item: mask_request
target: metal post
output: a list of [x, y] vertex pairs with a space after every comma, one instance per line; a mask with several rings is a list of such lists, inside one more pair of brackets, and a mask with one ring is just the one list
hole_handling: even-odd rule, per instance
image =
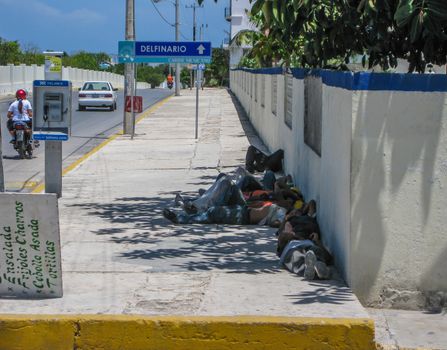
[[[62, 141], [45, 141], [45, 193], [55, 193], [59, 199], [62, 195]], [[58, 72], [51, 72], [45, 68], [45, 80], [62, 80], [62, 71]], [[51, 56], [58, 55], [62, 57], [62, 52], [58, 53], [54, 52], [44, 52], [45, 55]]]
[[[195, 80], [196, 86], [196, 110], [195, 131], [195, 139], [199, 138], [198, 137], [198, 121], [199, 101], [199, 79], [200, 75], [199, 74], [198, 69], [196, 69], [195, 78], [196, 76], [196, 82]], [[196, 8], [201, 8], [204, 6], [202, 5], [197, 5], [195, 2], [192, 6], [187, 6], [187, 8], [192, 8], [193, 10], [193, 41], [196, 41]]]
[[5, 190], [5, 185], [4, 176], [3, 165], [2, 146], [2, 134], [1, 123], [0, 125], [0, 192], [4, 192]]
[[195, 125], [195, 139], [198, 139], [198, 123], [199, 105], [199, 72], [197, 68], [196, 73], [196, 106]]
[[[135, 21], [134, 0], [126, 0], [126, 28], [125, 39], [133, 41], [135, 40]], [[134, 78], [135, 74], [134, 69], [134, 64], [130, 63], [125, 63], [124, 78], [124, 95], [125, 101], [127, 96], [131, 96], [134, 89]], [[132, 112], [126, 112], [126, 103], [124, 103], [123, 130], [124, 134], [131, 135], [134, 127], [133, 124]]]
[[136, 121], [135, 117], [134, 100], [134, 96], [136, 96], [136, 86], [137, 84], [136, 80], [137, 72], [137, 68], [136, 63], [133, 63], [135, 75], [133, 81], [133, 83], [134, 89], [132, 89], [131, 100], [131, 105], [132, 125], [132, 131], [131, 138], [133, 141], [135, 134]]
[[[179, 0], [176, 0], [175, 3], [175, 40], [179, 42], [179, 33], [180, 35], [179, 28]], [[177, 63], [175, 67], [175, 96], [180, 96], [180, 64]]]

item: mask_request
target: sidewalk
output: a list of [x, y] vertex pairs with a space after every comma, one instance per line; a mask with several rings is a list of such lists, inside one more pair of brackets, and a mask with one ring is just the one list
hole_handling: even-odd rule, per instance
[[[216, 316], [249, 317], [249, 325], [280, 322], [262, 317], [281, 317], [282, 322], [292, 322], [305, 337], [329, 344], [336, 338], [337, 349], [370, 348], [368, 328], [370, 316], [342, 281], [307, 281], [279, 268], [276, 253], [275, 230], [264, 227], [250, 226], [196, 225], [182, 226], [172, 225], [160, 215], [163, 208], [172, 205], [176, 192], [195, 194], [199, 188], [207, 188], [220, 172], [230, 172], [243, 163], [249, 142], [259, 146], [260, 142], [247, 119], [240, 115], [226, 90], [206, 89], [201, 93], [199, 141], [194, 140], [195, 93], [185, 89], [180, 97], [172, 97], [137, 125], [137, 135], [133, 141], [126, 136], [119, 136], [63, 178], [63, 197], [59, 202], [64, 280], [64, 297], [60, 299], [32, 300], [0, 300], [0, 313], [31, 315], [70, 315], [87, 314], [128, 315], [157, 316], [212, 317]], [[309, 336], [310, 324], [330, 326], [339, 320], [339, 329], [331, 333], [325, 327], [318, 336]]]

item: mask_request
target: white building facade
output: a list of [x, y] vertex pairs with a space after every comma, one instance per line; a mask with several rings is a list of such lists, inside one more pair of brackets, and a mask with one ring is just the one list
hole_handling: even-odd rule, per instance
[[240, 46], [233, 40], [236, 35], [242, 30], [253, 29], [255, 28], [252, 23], [250, 23], [247, 12], [250, 11], [252, 5], [249, 0], [230, 0], [230, 6], [225, 9], [225, 16], [228, 22], [229, 21], [231, 26], [230, 31], [230, 40], [228, 45], [226, 46], [230, 52], [230, 68], [236, 67], [239, 63], [245, 51], [251, 48], [251, 46], [244, 45]]

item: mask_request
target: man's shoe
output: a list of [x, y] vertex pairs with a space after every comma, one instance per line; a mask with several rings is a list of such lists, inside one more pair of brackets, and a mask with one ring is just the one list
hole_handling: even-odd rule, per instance
[[314, 280], [315, 276], [315, 264], [317, 260], [316, 257], [315, 253], [310, 250], [306, 252], [305, 259], [305, 263], [304, 278], [307, 280]]
[[319, 279], [324, 280], [326, 280], [330, 278], [330, 270], [328, 266], [323, 262], [321, 261], [317, 261], [315, 264], [315, 270], [317, 275]]
[[163, 216], [175, 224], [177, 224], [178, 223], [177, 216], [174, 212], [168, 209], [164, 209], [163, 212]]
[[180, 206], [184, 205], [184, 200], [182, 196], [180, 195], [182, 194], [177, 193], [175, 197], [175, 202], [176, 206]]

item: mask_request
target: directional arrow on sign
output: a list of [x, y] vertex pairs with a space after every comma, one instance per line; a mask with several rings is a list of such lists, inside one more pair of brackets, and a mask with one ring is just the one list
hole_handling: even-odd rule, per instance
[[205, 48], [202, 44], [197, 48], [197, 49], [199, 53], [199, 55], [203, 55]]

